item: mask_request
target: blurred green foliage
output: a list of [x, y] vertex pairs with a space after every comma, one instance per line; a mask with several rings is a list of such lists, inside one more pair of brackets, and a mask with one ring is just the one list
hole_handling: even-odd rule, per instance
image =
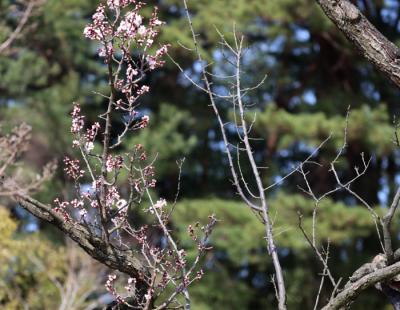
[[[4, 207], [0, 207], [0, 260], [1, 264], [0, 273], [0, 304], [3, 309], [11, 310], [23, 308], [23, 304], [28, 304], [31, 309], [53, 309], [57, 308], [60, 302], [58, 290], [52, 281], [53, 278], [61, 280], [65, 277], [66, 270], [65, 251], [62, 247], [58, 247], [36, 234], [28, 236], [26, 235], [16, 234], [17, 226], [17, 222], [11, 218], [9, 213]], [[36, 264], [38, 260], [41, 265]]]
[[[304, 141], [308, 146], [316, 148], [327, 138], [332, 136], [323, 147], [330, 150], [332, 154], [342, 146], [344, 142], [344, 136], [345, 130], [347, 135], [346, 139], [348, 144], [359, 143], [361, 148], [368, 150], [373, 149], [377, 156], [386, 156], [391, 154], [397, 147], [390, 138], [394, 136], [394, 127], [390, 124], [386, 106], [382, 105], [375, 109], [365, 105], [358, 109], [350, 110], [348, 117], [337, 115], [329, 117], [322, 112], [312, 113], [300, 113], [294, 114], [278, 108], [275, 104], [271, 104], [263, 111], [257, 114], [257, 119], [255, 125], [256, 134], [268, 140], [272, 135], [276, 140], [276, 150], [285, 150], [298, 141]], [[252, 120], [251, 115], [248, 116], [249, 120]], [[383, 140], [382, 137], [388, 137]]]

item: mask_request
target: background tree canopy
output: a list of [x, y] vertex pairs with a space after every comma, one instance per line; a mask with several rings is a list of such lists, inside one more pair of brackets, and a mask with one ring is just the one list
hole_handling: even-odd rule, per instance
[[[229, 74], [229, 51], [220, 47], [217, 29], [226, 34], [227, 40], [232, 40], [232, 26], [246, 38], [246, 52], [244, 56], [243, 83], [250, 88], [268, 74], [265, 83], [247, 95], [246, 99], [253, 107], [246, 117], [250, 119], [257, 113], [253, 136], [264, 138], [254, 142], [257, 160], [267, 166], [262, 175], [266, 182], [274, 183], [315, 150], [320, 143], [332, 134], [331, 138], [317, 154], [314, 160], [321, 164], [328, 164], [343, 143], [343, 135], [349, 105], [348, 148], [338, 164], [339, 172], [344, 179], [352, 177], [353, 167], [361, 165], [361, 153], [372, 160], [366, 175], [353, 184], [352, 189], [381, 212], [382, 205], [390, 200], [399, 181], [399, 151], [393, 141], [400, 109], [398, 102], [400, 91], [360, 56], [322, 12], [316, 3], [310, 0], [198, 0], [189, 2], [195, 28], [200, 34], [201, 51], [212, 64], [212, 71], [217, 75]], [[220, 221], [211, 240], [213, 249], [205, 259], [205, 279], [193, 287], [194, 309], [264, 309], [275, 302], [275, 292], [267, 273], [273, 269], [263, 241], [263, 225], [239, 201], [231, 182], [219, 131], [206, 95], [187, 81], [172, 60], [167, 62], [166, 67], [146, 77], [153, 92], [144, 99], [143, 105], [153, 121], [148, 131], [132, 138], [128, 146], [141, 140], [152, 155], [158, 154], [157, 169], [158, 193], [171, 200], [175, 199], [180, 170], [176, 162], [185, 157], [182, 171], [179, 198], [173, 218], [173, 224], [180, 239], [189, 246], [186, 226], [214, 212]], [[82, 103], [85, 111], [94, 119], [104, 102], [102, 98], [92, 94], [107, 87], [104, 73], [106, 69], [97, 56], [97, 46], [89, 44], [81, 34], [98, 2], [93, 0], [46, 0], [37, 9], [24, 30], [8, 51], [0, 55], [0, 121], [6, 129], [24, 121], [33, 126], [32, 147], [23, 158], [34, 172], [53, 157], [60, 161], [70, 151], [69, 116], [74, 100]], [[16, 262], [12, 257], [23, 257], [21, 248], [25, 242], [32, 244], [24, 250], [26, 256], [37, 254], [63, 283], [66, 264], [63, 260], [64, 239], [51, 228], [27, 215], [9, 201], [0, 201], [11, 210], [13, 219], [1, 208], [0, 237], [0, 280], [0, 305], [10, 309], [19, 309], [18, 298], [10, 295], [10, 289], [25, 297], [32, 309], [53, 308], [56, 289], [43, 274], [22, 272], [30, 262], [23, 260]], [[297, 187], [304, 184], [300, 175], [295, 175], [267, 192], [275, 216], [274, 227], [288, 287], [288, 307], [295, 309], [312, 309], [319, 286], [321, 266], [298, 228], [298, 211], [305, 215], [312, 213], [314, 203]], [[318, 235], [320, 245], [330, 243], [330, 261], [336, 276], [348, 277], [357, 267], [371, 259], [380, 249], [373, 222], [368, 211], [342, 190], [323, 202], [320, 208]], [[200, 81], [199, 64], [194, 54], [181, 46], [193, 47], [192, 41], [180, 0], [147, 1], [159, 7], [161, 18], [167, 23], [161, 34], [161, 43], [171, 43], [171, 56], [194, 81]], [[366, 16], [379, 30], [396, 44], [400, 38], [400, 0], [366, 1], [355, 1]], [[0, 42], [14, 29], [18, 21], [18, 1], [2, 0], [0, 4]], [[58, 193], [68, 194], [72, 187], [65, 179], [61, 167], [53, 179], [39, 195], [45, 201], [51, 202]], [[328, 169], [312, 169], [311, 184], [318, 193], [323, 193], [337, 185]], [[363, 294], [354, 305], [354, 309], [383, 309], [388, 306], [376, 291], [371, 290], [371, 294]], [[215, 77], [214, 90], [225, 95], [230, 85]], [[231, 106], [221, 100], [222, 115], [227, 119], [232, 119]], [[33, 287], [40, 290], [42, 300], [37, 300], [32, 294]], [[322, 301], [329, 297], [329, 289], [322, 292]], [[310, 229], [311, 223], [304, 221], [305, 228]]]

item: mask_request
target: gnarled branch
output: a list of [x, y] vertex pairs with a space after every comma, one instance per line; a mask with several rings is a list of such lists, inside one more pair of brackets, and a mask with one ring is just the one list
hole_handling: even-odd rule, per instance
[[[398, 276], [400, 273], [400, 262], [397, 262], [391, 265], [387, 266], [387, 263], [385, 255], [381, 254], [376, 256], [372, 262], [365, 264], [355, 271], [346, 285], [343, 290], [332, 299], [330, 301], [322, 310], [333, 310], [346, 308], [366, 289], [373, 286], [385, 293], [391, 301], [394, 306], [396, 301], [396, 300], [400, 298], [400, 294], [397, 290], [391, 289], [391, 283], [398, 283]], [[398, 260], [399, 252], [398, 250], [394, 255]]]
[[357, 7], [347, 0], [316, 0], [324, 12], [343, 33], [357, 48], [361, 53], [365, 57], [379, 70], [383, 73], [398, 86], [400, 86], [400, 49], [373, 26]]
[[116, 248], [102, 239], [98, 237], [86, 227], [82, 224], [70, 221], [66, 221], [60, 214], [56, 212], [48, 205], [42, 203], [28, 196], [17, 195], [16, 199], [23, 208], [37, 217], [53, 225], [62, 231], [73, 240], [92, 257], [101, 263], [115, 270], [118, 270], [140, 280], [146, 273], [146, 269], [141, 261], [133, 251], [124, 251]]

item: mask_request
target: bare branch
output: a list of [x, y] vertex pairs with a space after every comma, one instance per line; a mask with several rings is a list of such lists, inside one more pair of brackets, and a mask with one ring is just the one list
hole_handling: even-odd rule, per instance
[[32, 0], [28, 0], [28, 4], [24, 11], [22, 16], [17, 26], [4, 42], [0, 43], [0, 55], [4, 53], [9, 48], [18, 37], [21, 33], [26, 24], [31, 16], [34, 8], [39, 5], [42, 1]]
[[399, 205], [400, 199], [400, 188], [398, 188], [392, 203], [386, 215], [384, 216], [382, 225], [384, 241], [384, 245], [385, 251], [387, 258], [389, 264], [393, 262], [394, 258], [393, 256], [394, 254], [392, 245], [391, 232], [391, 226], [392, 220], [397, 209]]
[[[232, 84], [235, 93], [231, 96], [231, 103], [234, 108], [237, 106], [239, 110], [239, 122], [235, 118], [237, 132], [240, 139], [244, 144], [246, 158], [250, 164], [252, 177], [256, 184], [257, 190], [257, 194], [249, 194], [254, 198], [259, 201], [260, 206], [254, 206], [246, 196], [240, 184], [241, 179], [247, 190], [249, 190], [239, 168], [239, 173], [238, 173], [233, 161], [224, 124], [222, 120], [215, 100], [215, 96], [211, 88], [211, 84], [204, 66], [202, 68], [203, 80], [205, 84], [205, 92], [208, 94], [210, 102], [219, 124], [225, 147], [232, 175], [234, 180], [234, 184], [242, 200], [251, 208], [260, 212], [264, 224], [268, 251], [272, 259], [275, 271], [275, 281], [277, 292], [278, 305], [279, 309], [286, 309], [286, 291], [282, 269], [275, 244], [272, 225], [269, 213], [269, 206], [266, 199], [264, 187], [258, 167], [255, 160], [252, 147], [250, 144], [249, 131], [250, 131], [245, 118], [245, 105], [242, 100], [245, 92], [241, 85], [241, 64], [243, 52], [243, 37], [238, 38], [235, 29], [233, 31], [235, 46], [230, 45], [225, 39], [222, 33], [218, 32], [220, 36], [222, 45], [232, 52], [235, 61], [225, 60], [232, 65], [235, 71], [235, 80]], [[204, 63], [201, 55], [186, 0], [183, 0], [183, 2], [197, 57], [200, 63]], [[239, 134], [239, 128], [244, 132]], [[242, 176], [240, 180], [239, 175]]]
[[334, 288], [337, 284], [332, 275], [329, 268], [327, 263], [328, 259], [328, 255], [329, 251], [327, 251], [327, 253], [324, 258], [322, 254], [318, 249], [315, 243], [315, 241], [311, 241], [307, 234], [302, 225], [302, 214], [298, 214], [299, 221], [298, 225], [303, 235], [309, 244], [310, 246], [314, 251], [316, 255], [321, 262], [324, 268], [323, 273], [327, 275], [333, 286]]

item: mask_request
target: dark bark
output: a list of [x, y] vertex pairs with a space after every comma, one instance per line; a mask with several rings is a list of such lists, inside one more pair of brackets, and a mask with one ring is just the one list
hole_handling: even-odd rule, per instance
[[400, 310], [400, 293], [396, 290], [391, 288], [387, 285], [383, 284], [384, 285], [380, 285], [376, 286], [376, 288], [382, 291], [387, 297], [390, 301], [393, 306], [394, 310]]
[[382, 72], [392, 81], [398, 86], [400, 86], [400, 49], [373, 26], [361, 12], [357, 7], [347, 0], [316, 0], [324, 12], [341, 31], [346, 36], [349, 41], [353, 43], [363, 56], [367, 58], [376, 68]]
[[29, 197], [24, 196], [20, 196], [16, 199], [22, 207], [35, 216], [55, 226], [62, 231], [75, 242], [92, 257], [98, 261], [114, 270], [118, 270], [135, 278], [140, 282], [147, 274], [146, 270], [140, 259], [138, 258], [138, 254], [132, 251], [126, 251], [116, 248], [111, 244], [104, 241], [104, 240], [97, 236], [82, 224], [70, 221], [66, 221], [60, 214], [56, 212], [49, 206], [39, 202]]
[[380, 269], [368, 274], [350, 285], [342, 291], [326, 305], [323, 309], [326, 310], [330, 310], [341, 309], [349, 306], [358, 296], [361, 292], [370, 287], [376, 284], [389, 278], [389, 279], [399, 274], [400, 270], [400, 261], [394, 264], [384, 268]]

